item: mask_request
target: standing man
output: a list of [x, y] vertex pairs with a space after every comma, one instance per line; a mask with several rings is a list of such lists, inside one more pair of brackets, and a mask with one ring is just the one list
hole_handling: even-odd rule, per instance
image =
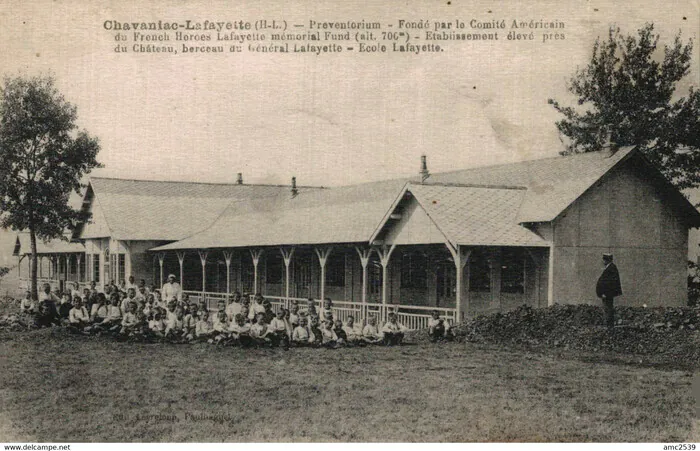
[[612, 332], [615, 323], [614, 312], [614, 298], [622, 295], [621, 283], [619, 273], [617, 268], [613, 261], [613, 255], [606, 252], [603, 256], [604, 269], [597, 282], [596, 289], [597, 296], [601, 298], [605, 311], [607, 327]]
[[173, 274], [169, 274], [167, 282], [163, 285], [161, 293], [163, 301], [167, 303], [175, 297], [178, 301], [182, 301], [182, 290], [180, 284], [176, 282], [176, 276]]

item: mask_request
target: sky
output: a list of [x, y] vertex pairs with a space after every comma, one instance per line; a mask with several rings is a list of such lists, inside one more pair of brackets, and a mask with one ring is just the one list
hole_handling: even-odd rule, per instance
[[[418, 172], [420, 155], [426, 154], [430, 172], [435, 172], [557, 155], [563, 148], [555, 127], [559, 115], [547, 102], [548, 98], [574, 103], [565, 86], [575, 70], [588, 62], [595, 37], [606, 35], [611, 24], [630, 34], [650, 20], [667, 42], [680, 30], [684, 39], [697, 39], [700, 28], [699, 1], [676, 1], [661, 9], [658, 1], [631, 1], [619, 6], [610, 1], [491, 2], [475, 1], [391, 1], [362, 3], [355, 1], [250, 1], [246, 2], [122, 1], [9, 1], [0, 5], [0, 49], [3, 76], [53, 74], [64, 97], [77, 106], [79, 126], [100, 139], [99, 161], [105, 165], [92, 175], [142, 179], [234, 182], [239, 171], [247, 183], [288, 183], [293, 174], [301, 185], [341, 185], [414, 175]], [[565, 40], [550, 42], [509, 42], [501, 38], [498, 42], [450, 42], [445, 52], [425, 55], [345, 53], [325, 55], [270, 54], [180, 55], [114, 53], [114, 33], [104, 30], [103, 21], [204, 20], [253, 20], [266, 18], [287, 20], [292, 23], [354, 19], [396, 24], [399, 19], [440, 21], [541, 20], [564, 21]], [[682, 88], [699, 85], [700, 71], [694, 69]], [[694, 61], [697, 68], [700, 46], [695, 47]]]

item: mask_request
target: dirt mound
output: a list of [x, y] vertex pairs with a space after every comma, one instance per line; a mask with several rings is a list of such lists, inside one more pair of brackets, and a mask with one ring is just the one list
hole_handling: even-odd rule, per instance
[[[498, 344], [539, 349], [561, 349], [597, 352], [601, 351], [644, 356], [661, 356], [664, 361], [678, 361], [693, 367], [700, 366], [700, 309], [687, 307], [622, 307], [616, 308], [616, 328], [611, 334], [605, 326], [603, 308], [591, 305], [555, 305], [547, 308], [536, 309], [524, 306], [510, 312], [479, 316], [455, 327], [453, 331], [457, 341]], [[411, 338], [419, 342], [428, 340], [427, 331], [416, 331]]]

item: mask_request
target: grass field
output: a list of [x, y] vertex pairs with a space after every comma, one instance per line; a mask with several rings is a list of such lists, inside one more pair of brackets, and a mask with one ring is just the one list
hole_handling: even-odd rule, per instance
[[567, 356], [550, 356], [472, 344], [414, 345], [334, 350], [246, 350], [199, 345], [175, 345], [120, 343], [103, 338], [69, 336], [62, 331], [42, 330], [27, 332], [4, 332], [0, 334], [0, 437], [8, 441], [349, 441], [353, 442], [400, 441], [516, 441], [677, 442], [692, 439], [695, 403], [691, 391], [692, 372], [681, 370], [664, 370], [625, 364], [587, 362]]

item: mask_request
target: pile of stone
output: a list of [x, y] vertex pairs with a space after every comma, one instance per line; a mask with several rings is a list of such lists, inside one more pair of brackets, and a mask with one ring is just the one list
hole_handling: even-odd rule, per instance
[[[455, 327], [454, 332], [457, 341], [498, 344], [535, 349], [565, 349], [598, 352], [602, 351], [634, 355], [663, 356], [664, 361], [678, 360], [690, 366], [700, 366], [700, 309], [693, 307], [616, 307], [616, 325], [612, 334], [606, 329], [603, 310], [600, 306], [586, 305], [555, 305], [551, 307], [538, 309], [524, 306], [510, 312], [479, 316]], [[427, 341], [427, 331], [417, 331], [412, 338], [417, 341]]]

